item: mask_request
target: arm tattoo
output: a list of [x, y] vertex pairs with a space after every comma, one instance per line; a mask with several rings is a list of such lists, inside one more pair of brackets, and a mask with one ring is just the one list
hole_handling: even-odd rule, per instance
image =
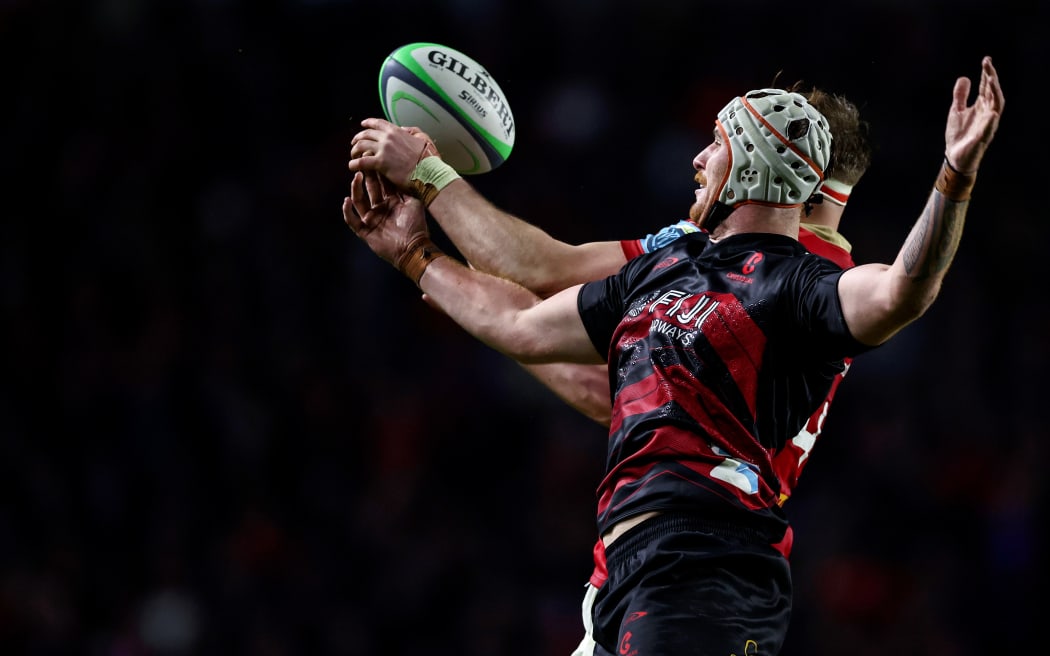
[[903, 260], [907, 275], [920, 280], [941, 275], [945, 272], [956, 253], [961, 236], [962, 226], [968, 205], [968, 201], [956, 202], [947, 200], [939, 193], [934, 193], [904, 245]]

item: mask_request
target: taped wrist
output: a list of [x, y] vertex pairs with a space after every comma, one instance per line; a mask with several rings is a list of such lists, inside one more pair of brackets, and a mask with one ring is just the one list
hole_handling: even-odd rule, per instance
[[429, 156], [424, 158], [416, 165], [409, 177], [409, 182], [412, 186], [414, 195], [422, 201], [424, 206], [428, 207], [441, 190], [447, 185], [460, 177], [456, 171], [437, 156]]
[[953, 168], [945, 157], [935, 184], [935, 189], [949, 200], [957, 202], [970, 201], [971, 192], [975, 182], [976, 173], [963, 173]]
[[446, 255], [431, 240], [426, 234], [420, 234], [413, 239], [406, 250], [398, 259], [396, 265], [398, 270], [411, 280], [418, 286], [419, 281], [428, 265], [435, 260]]

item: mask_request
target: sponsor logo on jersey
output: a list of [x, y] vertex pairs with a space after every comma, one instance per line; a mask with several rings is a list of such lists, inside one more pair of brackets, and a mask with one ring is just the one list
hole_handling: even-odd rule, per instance
[[756, 271], [757, 266], [764, 260], [764, 254], [760, 252], [754, 252], [747, 260], [739, 273], [735, 272], [727, 272], [726, 277], [737, 282], [745, 284], [751, 284], [755, 281], [749, 276]]

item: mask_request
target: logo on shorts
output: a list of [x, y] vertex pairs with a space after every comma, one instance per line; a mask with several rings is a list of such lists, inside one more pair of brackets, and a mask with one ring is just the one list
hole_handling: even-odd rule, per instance
[[632, 632], [628, 631], [624, 633], [622, 638], [618, 647], [618, 653], [622, 656], [636, 656], [638, 652], [631, 644], [631, 640], [633, 636]]
[[[620, 656], [637, 656], [638, 650], [630, 643], [634, 633], [630, 631], [623, 631], [623, 635], [617, 650]], [[636, 611], [627, 616], [624, 620], [622, 624], [621, 630], [628, 625], [641, 619], [649, 614], [645, 611]]]

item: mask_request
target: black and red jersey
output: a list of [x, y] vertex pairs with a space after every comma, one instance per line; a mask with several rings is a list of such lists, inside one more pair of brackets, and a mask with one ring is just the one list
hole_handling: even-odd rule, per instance
[[842, 269], [825, 258], [815, 256], [793, 238], [767, 234], [744, 234], [713, 242], [702, 231], [630, 260], [618, 274], [583, 286], [578, 303], [585, 326], [596, 347], [608, 356], [613, 407], [606, 475], [599, 487], [598, 525], [600, 534], [621, 520], [649, 510], [693, 510], [715, 517], [740, 517], [787, 526], [779, 506], [784, 487], [773, 459], [803, 428], [831, 391], [848, 358], [867, 349], [849, 334], [838, 302], [837, 281]]

